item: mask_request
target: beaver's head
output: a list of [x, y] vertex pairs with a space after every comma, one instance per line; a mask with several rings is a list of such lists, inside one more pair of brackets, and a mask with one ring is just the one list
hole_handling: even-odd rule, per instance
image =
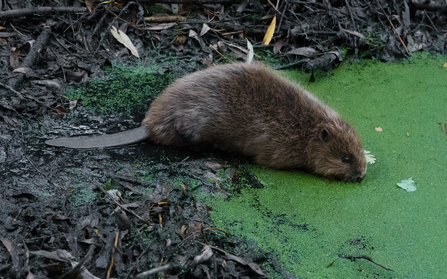
[[314, 172], [330, 179], [348, 182], [361, 182], [365, 176], [367, 167], [365, 154], [361, 143], [359, 137], [353, 128], [347, 123], [339, 117], [332, 117], [317, 128], [313, 141], [309, 146], [314, 168]]

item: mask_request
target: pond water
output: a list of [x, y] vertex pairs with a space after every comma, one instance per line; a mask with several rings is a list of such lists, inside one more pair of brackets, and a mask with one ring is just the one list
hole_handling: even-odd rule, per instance
[[[371, 151], [377, 160], [375, 164], [369, 164], [365, 181], [355, 184], [332, 182], [297, 171], [277, 171], [253, 166], [249, 167], [265, 185], [263, 189], [243, 188], [240, 193], [229, 198], [215, 196], [206, 198], [207, 203], [213, 207], [212, 217], [215, 226], [236, 235], [257, 241], [264, 251], [279, 253], [281, 262], [291, 273], [301, 278], [444, 278], [447, 273], [447, 135], [442, 132], [441, 123], [447, 123], [447, 69], [444, 65], [447, 61], [447, 57], [419, 54], [408, 61], [391, 63], [365, 62], [345, 63], [331, 73], [316, 75], [316, 83], [308, 83], [309, 75], [295, 72], [286, 73], [340, 113], [342, 117], [354, 126], [360, 135], [365, 149]], [[410, 178], [415, 181], [416, 191], [408, 192], [395, 184]], [[389, 271], [363, 258], [352, 261], [345, 257], [366, 256], [375, 262], [394, 271]]]

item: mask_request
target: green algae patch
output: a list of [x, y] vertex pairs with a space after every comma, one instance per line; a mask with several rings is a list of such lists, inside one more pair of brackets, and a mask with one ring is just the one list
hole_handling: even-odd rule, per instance
[[[280, 262], [293, 274], [301, 278], [444, 278], [447, 273], [446, 233], [447, 224], [447, 136], [441, 130], [441, 123], [447, 123], [447, 68], [443, 67], [447, 57], [420, 54], [409, 61], [392, 63], [364, 62], [343, 65], [329, 74], [317, 75], [315, 84], [306, 83], [310, 75], [289, 72], [288, 75], [299, 76], [302, 85], [339, 112], [341, 116], [353, 125], [360, 135], [365, 149], [370, 151], [377, 159], [375, 164], [369, 165], [365, 180], [360, 183], [331, 182], [324, 179], [297, 171], [276, 171], [254, 166], [249, 167], [263, 184], [264, 188], [244, 188], [230, 196], [215, 196], [206, 198], [207, 203], [213, 207], [212, 217], [215, 227], [257, 242], [266, 253], [273, 252], [279, 254]], [[395, 184], [410, 178], [415, 181], [416, 191], [409, 193]], [[394, 271], [389, 271], [365, 259], [367, 258]], [[367, 256], [350, 261], [355, 256]], [[376, 131], [379, 126], [383, 132]]]
[[103, 114], [118, 113], [123, 113], [128, 116], [132, 112], [139, 114], [144, 114], [148, 107], [148, 100], [153, 99], [161, 93], [173, 80], [173, 75], [169, 74], [159, 74], [157, 67], [130, 66], [120, 65], [115, 65], [107, 71], [108, 77], [103, 80], [91, 80], [87, 85], [76, 88], [72, 88], [67, 91], [67, 97], [72, 100], [82, 99], [85, 106]]

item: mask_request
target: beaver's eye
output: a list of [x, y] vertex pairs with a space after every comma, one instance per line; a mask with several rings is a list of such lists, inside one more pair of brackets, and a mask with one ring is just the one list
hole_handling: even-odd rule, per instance
[[342, 158], [342, 162], [345, 163], [349, 163], [351, 160], [350, 155], [344, 155]]

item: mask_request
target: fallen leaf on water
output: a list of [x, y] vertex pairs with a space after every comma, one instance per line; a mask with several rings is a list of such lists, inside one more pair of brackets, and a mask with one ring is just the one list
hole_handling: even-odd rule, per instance
[[406, 190], [407, 191], [411, 192], [416, 191], [416, 186], [415, 188], [414, 182], [411, 177], [407, 180], [401, 180], [401, 183], [397, 183], [398, 186]]
[[447, 123], [440, 123], [441, 131], [445, 134], [447, 134]]
[[366, 162], [370, 164], [374, 164], [376, 160], [375, 156], [369, 153], [372, 153], [369, 151], [364, 150], [366, 161]]

